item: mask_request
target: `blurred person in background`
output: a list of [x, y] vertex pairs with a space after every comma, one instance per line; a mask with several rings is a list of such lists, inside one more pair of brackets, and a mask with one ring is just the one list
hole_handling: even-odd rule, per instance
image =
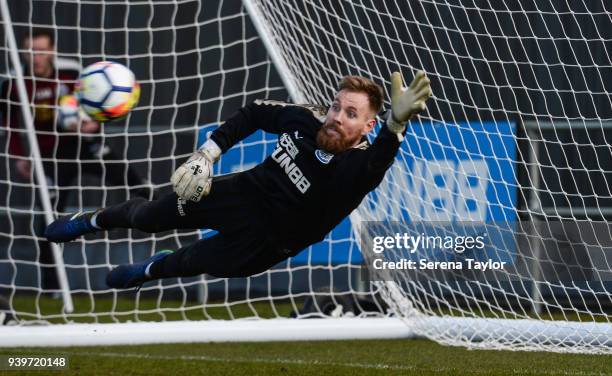
[[[101, 125], [87, 116], [79, 107], [77, 99], [73, 95], [74, 87], [79, 75], [79, 65], [74, 62], [74, 67], [61, 69], [56, 65], [55, 34], [51, 29], [34, 28], [22, 38], [22, 57], [24, 61], [24, 81], [31, 109], [44, 171], [50, 190], [50, 197], [54, 210], [60, 213], [65, 210], [70, 184], [78, 188], [83, 185], [79, 178], [85, 173], [103, 177], [107, 186], [129, 186], [133, 195], [152, 199], [153, 192], [148, 183], [143, 179], [108, 146], [99, 135]], [[0, 108], [8, 133], [9, 153], [15, 162], [15, 169], [20, 178], [29, 181], [33, 181], [32, 166], [30, 154], [26, 150], [27, 140], [21, 112], [19, 95], [14, 75], [9, 75], [9, 79], [3, 82], [1, 87]], [[43, 290], [57, 290], [58, 286], [52, 253], [49, 244], [42, 236], [44, 228], [42, 216], [37, 216], [34, 227], [40, 252], [39, 259], [41, 266], [41, 286]]]

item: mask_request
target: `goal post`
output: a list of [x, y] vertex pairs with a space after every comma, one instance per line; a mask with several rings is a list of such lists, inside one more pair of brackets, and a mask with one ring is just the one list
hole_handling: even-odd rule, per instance
[[[9, 9], [5, 0], [0, 1], [0, 8], [4, 22], [3, 23], [11, 63], [15, 70], [16, 81], [22, 113], [23, 123], [27, 131], [28, 141], [31, 147], [32, 158], [36, 180], [39, 187], [38, 192], [45, 214], [45, 223], [50, 224], [53, 220], [49, 191], [43, 170], [41, 157], [32, 117], [28, 104], [28, 100], [24, 82], [22, 69], [17, 52], [18, 47], [13, 30]], [[52, 255], [56, 265], [56, 272], [64, 304], [64, 310], [67, 312], [72, 312], [73, 306], [63, 262], [59, 248], [56, 244], [51, 244]]]
[[[480, 254], [444, 252], [422, 249], [412, 254], [399, 246], [385, 250], [385, 261], [404, 260], [417, 263], [415, 272], [375, 270], [376, 255], [372, 255], [372, 237], [357, 236], [373, 282], [391, 308], [417, 334], [446, 344], [485, 348], [609, 353], [606, 336], [610, 329], [610, 257], [608, 172], [612, 166], [608, 150], [611, 110], [607, 81], [611, 62], [602, 43], [608, 35], [600, 29], [609, 12], [596, 0], [577, 6], [520, 2], [465, 6], [460, 3], [416, 2], [337, 2], [327, 8], [316, 2], [255, 1], [271, 30], [271, 39], [311, 102], [333, 96], [334, 84], [345, 74], [360, 74], [388, 84], [389, 73], [399, 69], [408, 81], [417, 69], [424, 69], [432, 79], [433, 97], [425, 114], [411, 124], [397, 159], [384, 181], [351, 216], [353, 229], [378, 227], [377, 235], [394, 235], [400, 232], [411, 237], [485, 235], [494, 236]], [[509, 264], [507, 269], [481, 274], [470, 265], [481, 260]], [[465, 265], [472, 270], [421, 270], [418, 261], [425, 259], [435, 267]], [[396, 228], [387, 221], [403, 222]]]
[[[68, 161], [56, 151], [40, 156], [51, 194], [69, 192], [66, 207], [41, 208], [35, 198], [45, 185], [24, 180], [16, 172], [5, 128], [0, 135], [0, 207], [7, 219], [0, 222], [0, 288], [18, 325], [0, 327], [0, 346], [58, 346], [132, 343], [425, 337], [443, 344], [473, 348], [611, 354], [612, 269], [611, 186], [612, 62], [608, 54], [610, 9], [597, 0], [562, 4], [538, 1], [482, 3], [423, 1], [418, 2], [255, 0], [104, 2], [100, 1], [7, 2], [13, 21], [1, 20], [18, 38], [41, 26], [54, 30], [58, 58], [74, 59], [82, 67], [99, 60], [117, 60], [134, 71], [143, 88], [140, 103], [123, 122], [105, 124], [95, 143], [103, 150], [111, 150], [114, 158]], [[160, 193], [170, 192], [169, 174], [236, 109], [257, 98], [329, 105], [342, 75], [364, 75], [382, 84], [388, 96], [390, 72], [400, 71], [407, 82], [418, 69], [426, 70], [434, 91], [425, 112], [411, 122], [395, 162], [378, 188], [320, 243], [264, 273], [249, 278], [225, 279], [205, 276], [149, 282], [139, 292], [110, 290], [104, 283], [105, 274], [115, 265], [141, 260], [162, 249], [174, 249], [211, 234], [206, 229], [147, 234], [134, 230], [91, 235], [62, 246], [62, 259], [75, 310], [64, 311], [53, 296], [62, 290], [46, 286], [40, 260], [47, 250], [37, 222], [45, 216], [110, 205], [134, 196], [134, 188], [153, 188]], [[277, 139], [259, 131], [223, 155], [215, 167], [218, 175], [252, 168], [273, 151]], [[0, 46], [0, 79], [13, 81], [11, 54], [29, 52], [10, 46], [5, 35]], [[109, 166], [129, 166], [147, 182], [131, 188], [127, 169], [108, 180]], [[70, 162], [76, 174], [67, 185], [57, 184], [58, 171], [51, 166]], [[0, 98], [9, 112], [25, 106], [11, 98]], [[103, 167], [94, 175], [86, 167], [95, 161]], [[10, 129], [26, 141], [27, 131], [20, 127]]]

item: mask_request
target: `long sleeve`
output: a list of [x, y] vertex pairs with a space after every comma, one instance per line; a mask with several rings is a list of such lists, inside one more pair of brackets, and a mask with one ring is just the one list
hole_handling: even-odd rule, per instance
[[270, 133], [279, 134], [284, 130], [283, 125], [278, 119], [280, 114], [283, 109], [287, 108], [288, 104], [281, 102], [256, 100], [243, 107], [226, 120], [224, 124], [211, 133], [211, 139], [218, 145], [222, 152], [225, 152], [234, 145], [258, 130], [263, 130]]
[[400, 139], [397, 134], [390, 131], [389, 130], [386, 125], [383, 125], [380, 130], [376, 138], [371, 146], [367, 151], [367, 169], [368, 173], [384, 173], [391, 166], [400, 147], [401, 143]]
[[377, 187], [383, 179], [387, 170], [390, 168], [394, 161], [401, 144], [400, 138], [383, 124], [373, 143], [366, 150], [360, 150], [357, 148], [347, 151], [348, 155], [340, 159], [336, 174], [335, 179], [343, 185], [355, 192], [357, 196], [361, 197]]

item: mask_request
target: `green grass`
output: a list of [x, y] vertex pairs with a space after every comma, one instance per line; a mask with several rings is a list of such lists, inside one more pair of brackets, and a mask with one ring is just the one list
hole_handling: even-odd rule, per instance
[[[108, 294], [98, 295], [73, 295], [75, 310], [72, 314], [63, 314], [63, 302], [59, 299], [54, 299], [41, 295], [16, 295], [12, 300], [12, 306], [22, 320], [37, 320], [43, 315], [46, 321], [57, 323], [69, 322], [92, 323], [104, 323], [134, 321], [163, 321], [186, 320], [228, 319], [251, 317], [271, 318], [278, 317], [287, 317], [295, 308], [300, 309], [304, 299], [282, 300], [252, 299], [250, 303], [240, 302], [208, 302], [205, 306], [196, 302], [163, 299], [159, 302], [154, 298], [136, 298], [135, 294], [131, 296], [125, 295], [112, 299]], [[479, 309], [473, 307], [468, 309], [480, 317], [506, 318], [522, 319], [526, 316], [535, 317], [544, 320], [612, 322], [612, 316], [608, 314], [594, 314], [579, 313], [574, 310], [543, 312], [537, 315], [527, 311], [523, 312]], [[448, 316], [464, 316], [466, 313], [456, 309], [439, 309], [437, 314]]]
[[[455, 375], [612, 375], [612, 357], [608, 356], [472, 350], [442, 346], [427, 340], [355, 340], [355, 341], [189, 344], [56, 348], [0, 349], [0, 355], [45, 355], [64, 354], [70, 356], [70, 371], [46, 371], [12, 372], [7, 374], [126, 375], [282, 375], [374, 375], [378, 374]], [[113, 299], [107, 295], [82, 296], [74, 295], [76, 311], [68, 315], [62, 314], [62, 301], [42, 296], [15, 296], [12, 301], [15, 310], [21, 312], [20, 319], [35, 319], [40, 313], [54, 322], [96, 322], [182, 320], [224, 319], [256, 316], [265, 317], [287, 316], [294, 306], [288, 301], [257, 301], [250, 304], [240, 303], [226, 305], [222, 303], [205, 307], [196, 303], [162, 300], [160, 306], [164, 308], [163, 312], [154, 312], [158, 306], [158, 299], [137, 299], [133, 296], [123, 296]]]
[[[208, 302], [206, 306], [195, 302], [164, 299], [160, 302], [152, 298], [119, 297], [114, 299], [107, 295], [97, 296], [73, 295], [74, 312], [67, 314], [63, 313], [63, 303], [61, 299], [54, 299], [44, 296], [33, 296], [23, 295], [12, 298], [12, 306], [22, 320], [35, 320], [43, 316], [45, 320], [54, 323], [74, 322], [85, 323], [104, 323], [134, 321], [165, 321], [188, 320], [227, 319], [251, 317], [271, 318], [278, 317], [288, 317], [294, 306], [290, 301], [281, 301], [257, 300], [249, 303], [241, 302], [230, 303], [220, 302]], [[297, 299], [294, 304], [298, 309], [302, 304], [301, 299]]]
[[[364, 340], [358, 341], [239, 343], [174, 344], [166, 345], [85, 347], [42, 349], [0, 349], [0, 355], [68, 355], [70, 370], [49, 372], [44, 374], [72, 375], [297, 375], [427, 375], [612, 375], [612, 357], [607, 356], [473, 350], [442, 346], [426, 340]], [[24, 374], [41, 375], [41, 371], [11, 372], [10, 375]]]

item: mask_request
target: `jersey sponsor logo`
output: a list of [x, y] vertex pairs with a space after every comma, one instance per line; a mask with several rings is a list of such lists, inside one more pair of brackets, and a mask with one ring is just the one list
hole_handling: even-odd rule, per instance
[[280, 136], [279, 141], [280, 145], [282, 145], [285, 149], [292, 159], [295, 159], [299, 151], [293, 141], [287, 133], [284, 133]]
[[37, 89], [34, 95], [36, 101], [46, 100], [52, 98], [53, 96], [53, 91], [50, 87], [47, 87], [43, 88]]
[[289, 177], [290, 180], [301, 193], [305, 193], [307, 191], [311, 184], [297, 165], [293, 161], [290, 155], [283, 148], [280, 144], [274, 151], [271, 156], [273, 160], [277, 162], [282, 169], [284, 169], [285, 174]]
[[299, 131], [297, 129], [294, 133], [294, 136], [296, 140], [298, 139], [302, 139], [303, 137], [299, 135]]
[[315, 155], [320, 162], [324, 164], [329, 164], [329, 163], [334, 156], [335, 155], [326, 152], [319, 149], [318, 148], [315, 152]]

